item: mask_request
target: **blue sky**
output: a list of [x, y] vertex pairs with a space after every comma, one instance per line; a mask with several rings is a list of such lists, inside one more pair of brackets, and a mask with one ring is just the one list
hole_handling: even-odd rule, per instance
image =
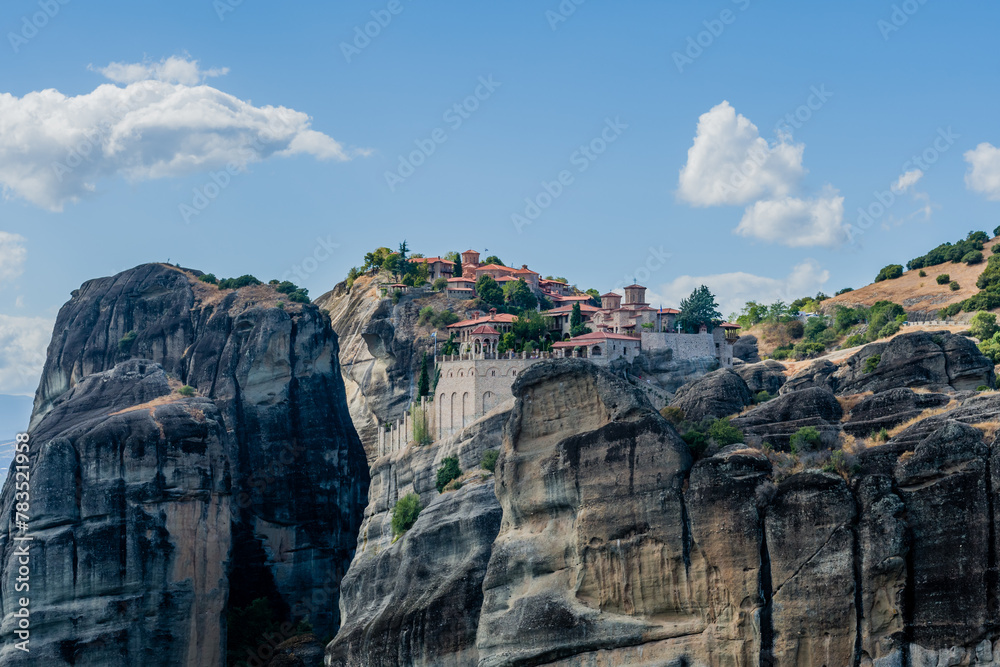
[[[413, 250], [431, 255], [472, 247], [603, 292], [636, 275], [664, 305], [672, 305], [702, 281], [713, 287], [727, 313], [745, 298], [784, 299], [868, 283], [884, 264], [904, 261], [972, 229], [992, 230], [999, 222], [1000, 172], [995, 28], [1000, 11], [993, 5], [941, 1], [808, 3], [750, 0], [707, 2], [427, 2], [276, 3], [199, 0], [168, 3], [48, 1], [10, 1], [0, 11], [0, 184], [0, 393], [31, 395], [56, 311], [81, 282], [151, 261], [173, 262], [226, 276], [290, 277], [317, 295], [331, 288], [372, 248], [406, 239]], [[563, 171], [572, 179], [530, 225], [511, 221], [558, 180]], [[860, 235], [844, 231], [891, 186], [893, 203]], [[419, 143], [435, 147], [403, 181], [386, 178]], [[61, 175], [54, 166], [91, 135], [90, 160]], [[384, 21], [376, 36], [345, 49], [374, 17]], [[154, 101], [135, 95], [149, 81]], [[933, 164], [910, 161], [929, 150]], [[797, 111], [804, 122], [778, 124]], [[113, 112], [115, 101], [126, 103], [128, 113]], [[454, 106], [468, 105], [459, 125]]]

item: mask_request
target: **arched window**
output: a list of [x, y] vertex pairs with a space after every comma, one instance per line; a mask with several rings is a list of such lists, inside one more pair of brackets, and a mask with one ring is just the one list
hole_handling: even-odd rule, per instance
[[591, 355], [596, 357], [602, 355], [602, 351], [600, 347], [601, 346], [594, 346], [592, 350]]

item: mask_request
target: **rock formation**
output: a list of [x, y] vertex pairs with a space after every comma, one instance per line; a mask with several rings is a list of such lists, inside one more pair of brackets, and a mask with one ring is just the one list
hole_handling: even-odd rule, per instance
[[[0, 660], [4, 665], [222, 665], [225, 659], [227, 611], [266, 597], [279, 615], [292, 621], [306, 617], [320, 636], [332, 634], [340, 623], [336, 606], [339, 583], [352, 555], [368, 483], [364, 453], [350, 421], [339, 373], [337, 340], [328, 319], [313, 305], [276, 306], [281, 295], [264, 286], [225, 291], [198, 281], [195, 273], [156, 263], [83, 284], [59, 313], [31, 422], [32, 643], [30, 655], [3, 644]], [[17, 566], [12, 519], [15, 487], [11, 476], [0, 497], [4, 511], [0, 531], [0, 586], [4, 636], [11, 636], [17, 594], [12, 585]], [[328, 603], [317, 602], [318, 592], [330, 597]]]
[[686, 418], [693, 421], [699, 421], [706, 418], [721, 418], [729, 416], [752, 404], [754, 396], [747, 384], [740, 375], [730, 369], [719, 369], [708, 374], [681, 387], [670, 402], [670, 406], [679, 408], [684, 411]]
[[793, 394], [782, 395], [758, 406], [731, 421], [733, 425], [742, 430], [745, 435], [752, 435], [775, 446], [783, 448], [787, 446], [792, 435], [800, 429], [807, 427], [814, 427], [822, 434], [829, 445], [835, 444], [841, 428], [839, 423], [843, 415], [843, 410], [836, 398], [830, 391], [819, 387], [812, 387]]

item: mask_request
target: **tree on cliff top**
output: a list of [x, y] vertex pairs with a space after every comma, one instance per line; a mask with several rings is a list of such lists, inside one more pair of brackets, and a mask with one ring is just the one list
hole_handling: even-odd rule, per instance
[[681, 301], [678, 322], [683, 329], [695, 332], [703, 324], [711, 328], [714, 321], [721, 320], [722, 316], [718, 309], [718, 305], [714, 296], [706, 285], [702, 285], [693, 291], [691, 295]]
[[477, 296], [481, 302], [489, 306], [498, 307], [502, 306], [504, 302], [504, 295], [503, 291], [493, 277], [485, 273], [477, 279], [475, 289]]

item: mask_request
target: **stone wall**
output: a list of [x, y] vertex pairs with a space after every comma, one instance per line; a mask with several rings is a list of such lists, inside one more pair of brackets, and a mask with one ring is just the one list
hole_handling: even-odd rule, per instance
[[667, 349], [673, 350], [675, 358], [681, 359], [703, 357], [717, 357], [715, 342], [711, 334], [686, 334], [651, 332], [641, 332], [641, 343], [643, 351]]
[[431, 407], [433, 411], [433, 433], [439, 438], [453, 433], [467, 426], [500, 404], [512, 398], [511, 386], [518, 375], [530, 366], [542, 360], [538, 358], [471, 359], [463, 355], [454, 360], [437, 361], [441, 373], [435, 392], [435, 399]]

